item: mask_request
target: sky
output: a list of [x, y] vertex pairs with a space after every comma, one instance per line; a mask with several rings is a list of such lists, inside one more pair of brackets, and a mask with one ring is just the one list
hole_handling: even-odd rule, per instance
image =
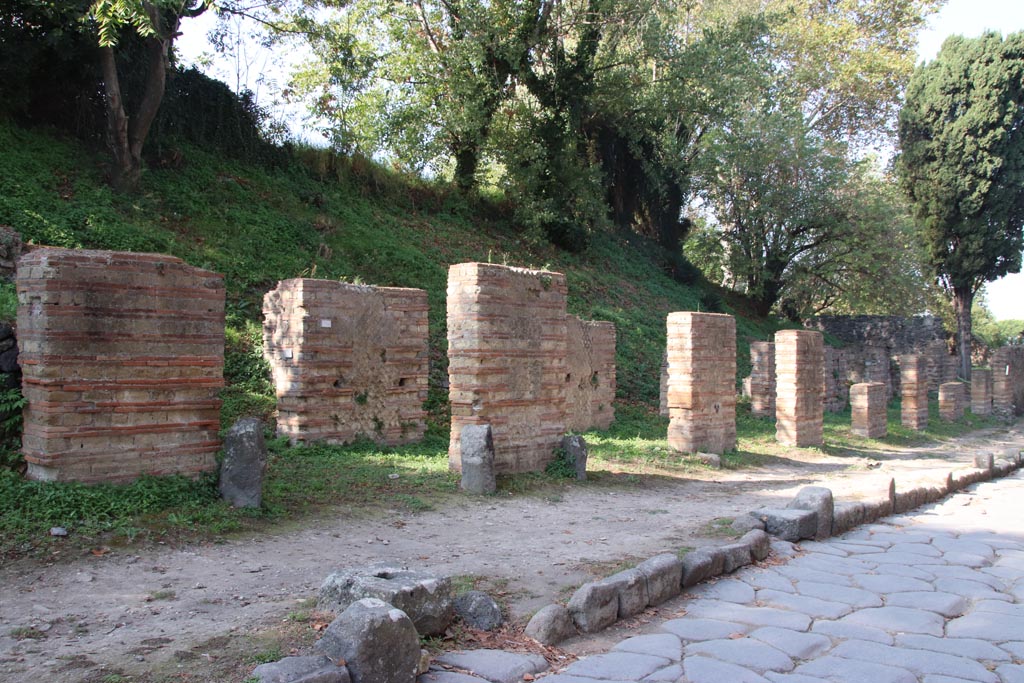
[[[940, 12], [930, 18], [928, 26], [920, 36], [918, 54], [922, 60], [933, 60], [946, 37], [957, 34], [973, 37], [987, 30], [995, 30], [1004, 34], [1024, 30], [1024, 0], [950, 0]], [[1013, 319], [1024, 320], [1024, 273], [1017, 273], [986, 285], [987, 305], [997, 320]], [[281, 65], [271, 65], [264, 56], [254, 55], [248, 63], [222, 64], [209, 68], [207, 72], [235, 87], [240, 81], [259, 94], [260, 89], [270, 83], [261, 83], [257, 73], [284, 73]], [[211, 51], [205, 37], [212, 25], [212, 13], [207, 13], [198, 19], [183, 23], [183, 35], [176, 44], [186, 63], [191, 63], [203, 53]], [[300, 116], [296, 107], [284, 116]]]

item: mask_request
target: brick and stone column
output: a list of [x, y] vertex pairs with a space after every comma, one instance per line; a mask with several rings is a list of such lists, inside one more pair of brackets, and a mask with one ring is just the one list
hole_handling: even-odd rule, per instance
[[852, 385], [850, 389], [851, 415], [851, 431], [855, 434], [869, 438], [883, 438], [887, 432], [887, 386], [881, 382], [869, 382]]
[[775, 350], [773, 342], [757, 341], [750, 344], [751, 372], [749, 386], [751, 405], [751, 414], [757, 417], [775, 417], [775, 386], [776, 382], [775, 361]]
[[939, 393], [938, 397], [940, 418], [944, 421], [956, 421], [963, 417], [965, 404], [965, 385], [958, 381], [942, 383], [939, 387]]
[[566, 406], [570, 376], [567, 359], [566, 279], [563, 274], [481, 263], [467, 263], [450, 266], [447, 295], [447, 313], [450, 396], [452, 418], [449, 460], [452, 469], [461, 470], [460, 432], [466, 424], [491, 424], [497, 474], [544, 470], [566, 430]]
[[993, 370], [985, 368], [972, 368], [970, 405], [972, 414], [980, 416], [986, 416], [992, 414], [993, 406]]
[[20, 257], [16, 280], [19, 302], [17, 326], [25, 398], [23, 449], [30, 478], [41, 480], [75, 480], [85, 482], [124, 482], [145, 475], [195, 475], [215, 469], [215, 456], [221, 446], [219, 391], [223, 385], [225, 292], [222, 275], [190, 266], [178, 258], [156, 254], [40, 248]]
[[820, 332], [807, 330], [782, 330], [775, 334], [776, 369], [776, 416], [777, 440], [786, 445], [801, 447], [822, 445], [823, 441], [823, 372], [824, 350], [823, 337]]
[[315, 279], [292, 279], [279, 282], [264, 298], [264, 353], [272, 369], [278, 403], [277, 433], [295, 442], [348, 443], [363, 437], [389, 446], [419, 441], [424, 434], [426, 413], [422, 407], [428, 392], [428, 307], [426, 291], [417, 289], [378, 287]]
[[736, 446], [735, 404], [736, 400], [736, 363], [735, 320], [731, 315], [709, 313], [675, 312], [668, 315], [668, 361], [669, 367], [668, 404], [670, 416], [668, 439], [671, 449], [682, 452], [708, 452], [720, 454]]
[[1009, 346], [998, 349], [994, 352], [990, 361], [993, 373], [993, 409], [996, 414], [1005, 419], [1024, 413], [1024, 346]]
[[916, 354], [902, 355], [899, 360], [901, 375], [901, 420], [903, 426], [916, 431], [921, 431], [927, 428], [929, 411], [928, 402], [929, 371], [927, 357]]
[[607, 429], [614, 420], [614, 401], [616, 389], [616, 370], [615, 359], [616, 331], [613, 323], [602, 321], [585, 321], [571, 315], [567, 319], [568, 367], [569, 376], [566, 415], [566, 429], [570, 431], [586, 431], [592, 429]]

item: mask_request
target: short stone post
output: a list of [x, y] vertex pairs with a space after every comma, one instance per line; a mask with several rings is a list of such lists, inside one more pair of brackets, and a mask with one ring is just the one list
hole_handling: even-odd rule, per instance
[[945, 382], [939, 386], [939, 410], [940, 418], [944, 421], [950, 422], [958, 420], [962, 418], [964, 414], [964, 386], [962, 382]]
[[971, 382], [971, 410], [972, 414], [980, 416], [986, 416], [992, 414], [993, 408], [993, 372], [991, 369], [973, 368]]
[[264, 440], [262, 422], [256, 418], [245, 418], [237, 421], [228, 431], [224, 440], [224, 458], [221, 464], [218, 487], [221, 497], [234, 507], [241, 508], [259, 508], [262, 500], [263, 479], [267, 463], [267, 452]]
[[815, 446], [823, 443], [823, 420], [824, 350], [823, 337], [820, 332], [808, 330], [782, 330], [775, 334], [777, 440], [782, 444], [799, 447]]
[[749, 386], [751, 402], [751, 414], [757, 417], [774, 417], [775, 411], [776, 372], [775, 367], [775, 345], [771, 342], [758, 341], [750, 343], [751, 372]]
[[928, 362], [924, 356], [916, 354], [900, 356], [899, 360], [901, 375], [901, 420], [903, 426], [916, 431], [926, 430], [928, 419]]
[[493, 494], [496, 490], [495, 455], [491, 425], [467, 425], [462, 428], [459, 442], [462, 467], [460, 488], [465, 492], [478, 495]]
[[736, 446], [735, 406], [736, 400], [735, 376], [736, 372], [735, 321], [731, 315], [709, 313], [677, 312], [668, 315], [668, 355], [669, 369], [668, 402], [670, 417], [668, 432], [669, 446], [676, 451], [692, 453], [702, 451], [720, 454]]
[[883, 438], [887, 432], [887, 413], [886, 384], [879, 382], [853, 384], [850, 389], [851, 411], [851, 431], [855, 434], [868, 438]]

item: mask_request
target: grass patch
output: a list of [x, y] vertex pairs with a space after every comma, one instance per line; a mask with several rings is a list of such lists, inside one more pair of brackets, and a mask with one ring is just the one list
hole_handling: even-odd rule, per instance
[[707, 522], [700, 528], [699, 533], [703, 536], [717, 538], [737, 538], [743, 534], [732, 528], [733, 518], [727, 517], [717, 517]]

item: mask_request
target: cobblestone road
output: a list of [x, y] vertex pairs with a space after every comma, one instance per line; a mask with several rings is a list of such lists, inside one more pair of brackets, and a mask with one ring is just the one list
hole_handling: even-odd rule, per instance
[[[665, 622], [653, 633], [623, 640], [608, 653], [584, 658], [556, 674], [540, 678], [545, 683], [591, 683], [595, 681], [683, 681], [691, 683], [810, 683], [822, 680], [873, 683], [1024, 683], [1024, 476], [1019, 472], [1012, 477], [980, 485], [911, 514], [890, 517], [828, 541], [801, 543], [802, 553], [781, 565], [743, 569], [731, 577], [691, 590], [684, 617]], [[788, 544], [776, 544], [785, 553]]]

